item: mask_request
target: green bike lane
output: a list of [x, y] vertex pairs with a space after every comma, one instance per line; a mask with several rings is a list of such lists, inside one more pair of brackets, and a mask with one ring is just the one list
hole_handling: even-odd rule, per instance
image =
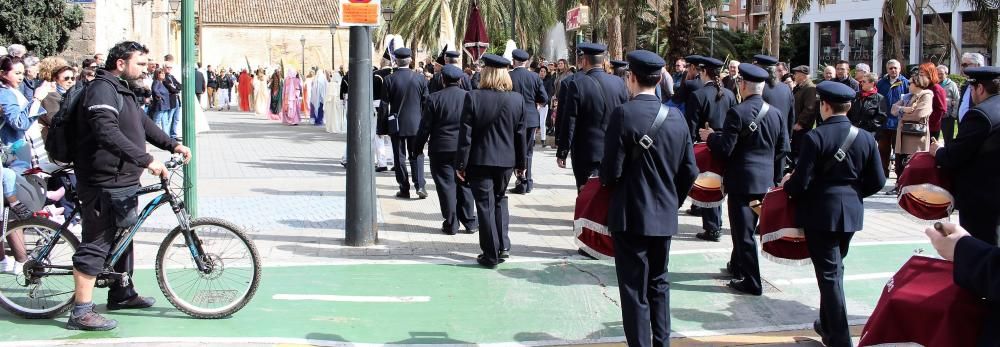
[[[151, 309], [107, 313], [121, 323], [118, 329], [108, 332], [81, 332], [64, 330], [65, 316], [55, 320], [24, 320], [0, 311], [0, 341], [10, 345], [43, 340], [113, 339], [120, 343], [154, 337], [161, 341], [229, 341], [287, 342], [291, 343], [452, 344], [599, 342], [621, 341], [623, 335], [614, 266], [612, 262], [570, 259], [518, 261], [514, 259], [495, 270], [482, 269], [470, 259], [467, 263], [379, 263], [265, 267], [260, 287], [252, 302], [231, 318], [216, 320], [192, 319], [172, 307], [161, 295], [151, 270], [138, 270], [135, 277], [140, 293], [157, 297], [157, 304]], [[676, 336], [698, 336], [800, 329], [810, 326], [817, 314], [818, 295], [811, 266], [792, 267], [761, 260], [762, 272], [768, 283], [763, 297], [737, 295], [724, 287], [725, 279], [720, 272], [730, 254], [723, 250], [675, 252], [671, 257], [671, 299], [672, 329]], [[918, 249], [933, 250], [927, 243], [853, 245], [846, 262], [848, 310], [854, 323], [861, 323], [871, 311], [888, 277]], [[99, 289], [95, 296], [102, 299], [104, 291]]]

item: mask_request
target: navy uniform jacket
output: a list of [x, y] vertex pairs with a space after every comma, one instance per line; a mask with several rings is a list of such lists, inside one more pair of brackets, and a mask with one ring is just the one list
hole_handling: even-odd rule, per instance
[[539, 113], [536, 104], [542, 104], [547, 103], [549, 97], [546, 91], [542, 80], [538, 75], [522, 67], [518, 67], [509, 72], [513, 85], [513, 91], [518, 93], [524, 98], [525, 128], [536, 128], [540, 126], [539, 121]]
[[459, 86], [450, 86], [440, 91], [430, 94], [424, 102], [421, 120], [420, 130], [417, 136], [419, 142], [413, 152], [422, 152], [423, 146], [430, 139], [428, 149], [429, 153], [442, 152], [456, 152], [458, 145], [459, 127], [467, 92]]
[[[556, 114], [556, 140], [557, 146], [562, 138], [569, 136], [567, 117], [562, 117], [565, 108], [564, 106], [568, 101], [569, 99], [567, 95], [570, 83], [578, 76], [585, 74], [581, 71], [569, 75], [559, 82], [559, 86], [556, 98], [558, 100], [558, 104]], [[563, 149], [568, 152], [568, 146]]]
[[713, 133], [707, 142], [714, 155], [725, 158], [726, 166], [723, 182], [726, 192], [746, 194], [765, 194], [775, 183], [775, 158], [782, 156], [789, 150], [788, 139], [780, 112], [773, 107], [768, 112], [761, 120], [758, 130], [742, 138], [740, 134], [753, 120], [755, 115], [763, 105], [763, 99], [758, 95], [751, 95], [728, 111], [722, 131]]
[[[605, 150], [600, 171], [601, 184], [615, 186], [609, 209], [608, 226], [610, 232], [623, 232], [649, 236], [671, 236], [678, 233], [677, 211], [681, 202], [685, 199], [699, 171], [694, 160], [693, 147], [683, 115], [675, 108], [670, 108], [666, 119], [656, 134], [648, 134], [650, 128], [661, 106], [659, 99], [653, 95], [641, 94], [619, 107], [612, 113], [605, 138]], [[646, 133], [655, 141], [650, 148], [642, 151], [641, 157], [633, 159], [633, 150], [638, 147], [637, 141]]]
[[770, 104], [774, 108], [778, 109], [781, 113], [782, 118], [786, 124], [789, 134], [796, 120], [796, 116], [794, 113], [794, 95], [789, 87], [783, 83], [777, 83], [773, 86], [768, 86], [766, 83], [762, 95], [764, 100]]
[[988, 311], [977, 346], [995, 346], [1000, 339], [1000, 330], [995, 328], [1000, 325], [1000, 249], [973, 237], [963, 237], [956, 244], [954, 255], [954, 265], [953, 278], [955, 283], [962, 288], [972, 292], [977, 296], [985, 298], [990, 307]]
[[936, 162], [938, 166], [949, 171], [954, 177], [954, 192], [956, 208], [960, 210], [964, 208], [977, 209], [990, 208], [994, 210], [1000, 209], [1000, 96], [995, 95], [968, 110], [959, 124], [957, 136], [936, 152]]
[[615, 108], [628, 101], [628, 92], [621, 78], [608, 74], [602, 68], [593, 68], [584, 74], [576, 77], [568, 86], [566, 102], [560, 101], [560, 118], [565, 118], [565, 136], [559, 139], [557, 156], [565, 159], [567, 150], [573, 151], [573, 159], [585, 162], [597, 162], [601, 160], [604, 152], [604, 136], [607, 125]]
[[473, 90], [467, 94], [464, 104], [458, 141], [456, 169], [463, 170], [470, 166], [488, 166], [524, 169], [526, 161], [526, 144], [522, 99], [518, 93], [489, 90]]
[[683, 81], [679, 84], [679, 88], [676, 88], [674, 92], [673, 99], [674, 103], [679, 104], [684, 104], [693, 93], [699, 90], [704, 86], [704, 82], [698, 77], [693, 78], [695, 79]]
[[734, 96], [731, 91], [723, 87], [722, 90], [722, 97], [717, 100], [717, 91], [714, 82], [710, 82], [692, 94], [688, 99], [685, 108], [685, 116], [689, 127], [693, 141], [699, 141], [697, 129], [703, 128], [706, 121], [713, 130], [719, 131], [723, 128], [727, 111], [737, 104]]
[[864, 213], [863, 199], [876, 193], [884, 186], [886, 179], [882, 167], [876, 142], [872, 134], [861, 129], [850, 148], [846, 151], [847, 157], [841, 162], [833, 164], [828, 171], [824, 171], [825, 166], [834, 159], [835, 154], [844, 142], [851, 127], [850, 121], [846, 116], [838, 115], [829, 118], [803, 137], [797, 166], [784, 188], [797, 206], [796, 219], [798, 226], [811, 230], [839, 232], [853, 232], [862, 230]]
[[477, 89], [479, 88], [479, 84], [481, 80], [481, 73], [479, 72], [475, 72], [471, 78], [470, 81], [471, 89]]
[[383, 94], [382, 103], [389, 103], [389, 115], [396, 114], [398, 118], [399, 129], [398, 133], [390, 135], [403, 136], [415, 136], [419, 129], [422, 103], [427, 94], [427, 83], [425, 78], [411, 69], [402, 68], [395, 71], [384, 80], [382, 90]]
[[[437, 92], [446, 88], [444, 81], [443, 76], [440, 72], [435, 73], [430, 81], [428, 81], [428, 93], [433, 93]], [[466, 91], [472, 90], [472, 85], [471, 81], [467, 75], [463, 74], [459, 84], [460, 88]]]

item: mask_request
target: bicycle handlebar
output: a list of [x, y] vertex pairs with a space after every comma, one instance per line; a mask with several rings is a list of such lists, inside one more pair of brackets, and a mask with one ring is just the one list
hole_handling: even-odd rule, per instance
[[182, 157], [178, 156], [174, 156], [169, 160], [165, 162], [164, 161], [164, 166], [168, 169], [176, 169], [181, 167], [184, 165], [184, 161]]

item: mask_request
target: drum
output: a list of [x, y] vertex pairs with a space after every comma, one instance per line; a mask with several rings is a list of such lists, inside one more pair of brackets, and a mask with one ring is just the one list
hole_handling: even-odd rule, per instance
[[803, 229], [797, 227], [795, 215], [795, 206], [790, 202], [790, 198], [783, 188], [779, 187], [772, 190], [764, 196], [760, 209], [760, 215], [758, 227], [763, 256], [769, 260], [778, 263], [790, 265], [803, 265], [811, 263]]
[[980, 335], [985, 317], [989, 306], [973, 294], [957, 286], [953, 280], [953, 262], [921, 256], [912, 256], [886, 284], [875, 308], [862, 331], [859, 346], [916, 344], [929, 347], [940, 346], [975, 346]]
[[607, 228], [608, 210], [613, 189], [601, 185], [599, 178], [591, 177], [583, 187], [577, 197], [574, 215], [574, 230], [576, 237], [575, 243], [587, 254], [599, 259], [614, 259], [614, 242]]
[[900, 189], [898, 203], [901, 208], [912, 216], [922, 220], [937, 220], [949, 217], [954, 207], [954, 198], [950, 192], [951, 184], [949, 177], [940, 169], [936, 166], [935, 158], [926, 152], [918, 152], [912, 156], [899, 179], [897, 185]]
[[688, 195], [691, 200], [693, 205], [706, 208], [709, 208], [721, 206], [725, 196], [723, 188], [723, 181], [724, 163], [713, 156], [706, 143], [699, 143], [694, 145], [694, 150], [696, 162], [700, 172], [695, 181]]

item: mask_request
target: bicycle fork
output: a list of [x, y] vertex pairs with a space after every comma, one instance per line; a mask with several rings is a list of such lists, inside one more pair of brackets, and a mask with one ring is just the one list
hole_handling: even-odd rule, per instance
[[211, 260], [206, 257], [200, 240], [191, 228], [190, 216], [184, 207], [184, 203], [171, 198], [170, 203], [172, 209], [177, 219], [181, 232], [184, 237], [186, 245], [191, 254], [193, 260], [201, 273], [208, 274], [213, 270], [215, 264], [210, 264]]

